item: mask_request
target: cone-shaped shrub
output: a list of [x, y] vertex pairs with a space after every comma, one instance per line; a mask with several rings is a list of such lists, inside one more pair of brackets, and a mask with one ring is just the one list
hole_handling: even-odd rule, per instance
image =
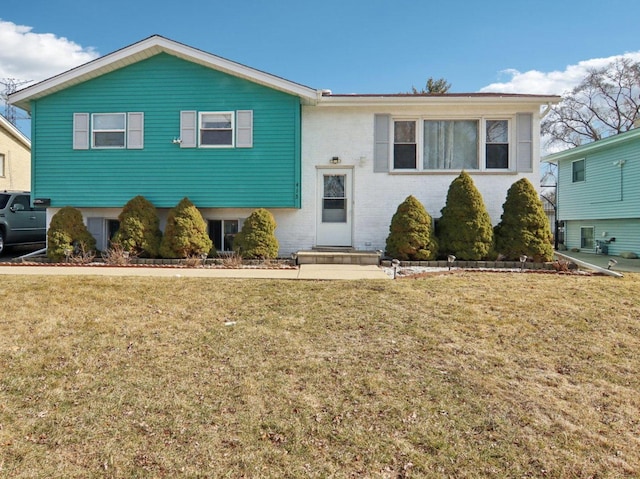
[[279, 248], [279, 244], [275, 234], [275, 230], [277, 226], [273, 216], [268, 210], [260, 208], [254, 211], [245, 221], [241, 231], [235, 237], [233, 243], [234, 249], [244, 258], [272, 259], [277, 257]]
[[391, 221], [390, 232], [386, 240], [386, 254], [394, 259], [405, 260], [430, 260], [435, 259], [437, 252], [437, 242], [433, 234], [432, 219], [419, 200], [410, 195], [399, 205]]
[[208, 254], [213, 246], [212, 242], [207, 233], [206, 223], [199, 211], [191, 201], [185, 197], [180, 202], [177, 206], [171, 209], [168, 214], [166, 227], [162, 239], [160, 247], [160, 255], [165, 258], [185, 258], [195, 255]]
[[159, 228], [159, 220], [155, 206], [143, 196], [136, 196], [129, 201], [123, 208], [118, 218], [120, 223], [119, 229], [113, 239], [113, 243], [119, 245], [126, 251], [136, 256], [153, 258], [158, 256], [162, 237], [162, 234]]
[[540, 199], [535, 189], [529, 180], [523, 178], [512, 185], [507, 193], [500, 222], [495, 229], [496, 251], [510, 260], [518, 260], [521, 255], [525, 255], [537, 262], [550, 261], [553, 256], [552, 237], [549, 222], [546, 216]]
[[445, 206], [441, 211], [441, 216], [438, 226], [438, 237], [441, 255], [454, 254], [458, 260], [478, 260], [485, 259], [491, 254], [493, 243], [493, 229], [490, 217], [487, 211], [482, 197], [471, 177], [463, 170], [460, 175], [451, 183], [448, 192]]
[[81, 250], [88, 252], [95, 250], [96, 242], [84, 224], [81, 212], [75, 208], [68, 206], [62, 208], [54, 214], [51, 220], [47, 234], [47, 256], [54, 261], [61, 261], [66, 258], [65, 250], [70, 250], [74, 252]]

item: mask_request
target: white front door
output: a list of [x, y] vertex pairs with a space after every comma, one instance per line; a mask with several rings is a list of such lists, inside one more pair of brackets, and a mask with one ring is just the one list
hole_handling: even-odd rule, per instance
[[336, 168], [334, 169], [318, 169], [317, 174], [318, 209], [317, 216], [317, 235], [316, 242], [317, 246], [352, 246], [352, 210], [353, 200], [352, 196], [353, 186], [353, 170], [344, 168]]

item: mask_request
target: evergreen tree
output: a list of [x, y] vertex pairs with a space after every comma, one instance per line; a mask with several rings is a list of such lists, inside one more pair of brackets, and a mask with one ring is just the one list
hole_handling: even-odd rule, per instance
[[67, 255], [64, 251], [70, 251], [74, 253], [83, 252], [89, 252], [95, 250], [96, 244], [95, 238], [91, 235], [84, 223], [80, 210], [69, 206], [62, 208], [53, 215], [47, 233], [47, 256], [54, 261], [62, 261]]
[[491, 220], [483, 200], [472, 179], [466, 172], [462, 172], [451, 184], [448, 191], [445, 207], [441, 211], [441, 217], [438, 224], [438, 235], [441, 255], [454, 254], [458, 260], [478, 260], [485, 259], [492, 253], [493, 237], [493, 230]]
[[447, 82], [445, 78], [435, 79], [432, 77], [428, 77], [425, 87], [419, 90], [412, 86], [412, 94], [416, 95], [425, 94], [446, 94], [451, 87], [451, 83]]
[[241, 230], [234, 239], [233, 244], [234, 249], [244, 258], [272, 259], [277, 257], [279, 249], [279, 243], [275, 235], [276, 222], [273, 216], [268, 210], [262, 208], [253, 212], [245, 221]]
[[507, 192], [500, 223], [495, 228], [496, 251], [510, 260], [516, 260], [523, 254], [537, 262], [549, 261], [553, 258], [552, 236], [548, 219], [545, 214], [541, 201], [535, 189], [529, 180], [524, 178], [514, 183]]
[[207, 228], [206, 223], [198, 209], [193, 204], [189, 199], [185, 197], [180, 201], [178, 205], [170, 210], [167, 219], [167, 223], [160, 247], [160, 255], [165, 258], [186, 258], [193, 255], [208, 254], [212, 248], [213, 244], [207, 233]]
[[386, 254], [394, 259], [405, 260], [430, 260], [435, 259], [438, 246], [432, 230], [432, 219], [418, 199], [410, 195], [399, 205], [391, 220], [390, 231], [386, 241]]
[[129, 201], [123, 208], [118, 218], [120, 223], [120, 227], [113, 239], [113, 243], [121, 245], [124, 250], [129, 252], [136, 256], [149, 257], [158, 257], [162, 235], [159, 226], [159, 220], [155, 206], [143, 196], [136, 196]]

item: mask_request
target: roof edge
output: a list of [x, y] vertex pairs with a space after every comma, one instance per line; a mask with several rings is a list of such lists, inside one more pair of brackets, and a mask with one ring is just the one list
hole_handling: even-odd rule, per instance
[[557, 95], [483, 93], [447, 93], [445, 94], [420, 94], [416, 95], [410, 94], [323, 94], [318, 103], [319, 105], [332, 106], [344, 106], [387, 105], [412, 105], [435, 104], [470, 103], [493, 103], [497, 101], [507, 103], [520, 103], [544, 105], [557, 103], [561, 101], [561, 97]]
[[30, 150], [31, 148], [31, 142], [27, 136], [22, 133], [19, 129], [8, 120], [4, 116], [0, 114], [0, 127], [7, 130], [11, 135], [15, 137], [17, 141], [21, 142], [24, 145]]
[[540, 159], [541, 162], [550, 163], [592, 153], [608, 147], [614, 146], [619, 143], [624, 143], [636, 139], [636, 137], [640, 137], [640, 128], [634, 128], [634, 129], [583, 145], [571, 148], [555, 153], [546, 156]]
[[25, 110], [30, 112], [30, 101], [47, 95], [109, 72], [143, 60], [147, 58], [163, 52], [220, 71], [300, 97], [307, 103], [315, 102], [320, 95], [319, 91], [311, 88], [204, 51], [194, 48], [159, 35], [153, 35], [140, 41], [95, 59], [89, 62], [20, 90], [9, 95], [9, 102]]

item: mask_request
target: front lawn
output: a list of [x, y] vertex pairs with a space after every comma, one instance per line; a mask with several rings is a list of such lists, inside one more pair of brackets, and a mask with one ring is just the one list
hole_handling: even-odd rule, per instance
[[253, 478], [307, 477], [608, 478], [640, 477], [640, 274], [622, 278], [501, 273], [460, 272], [407, 280], [385, 281], [286, 281], [171, 278], [47, 277], [3, 276], [0, 291], [3, 306], [0, 318], [0, 478], [248, 477]]

